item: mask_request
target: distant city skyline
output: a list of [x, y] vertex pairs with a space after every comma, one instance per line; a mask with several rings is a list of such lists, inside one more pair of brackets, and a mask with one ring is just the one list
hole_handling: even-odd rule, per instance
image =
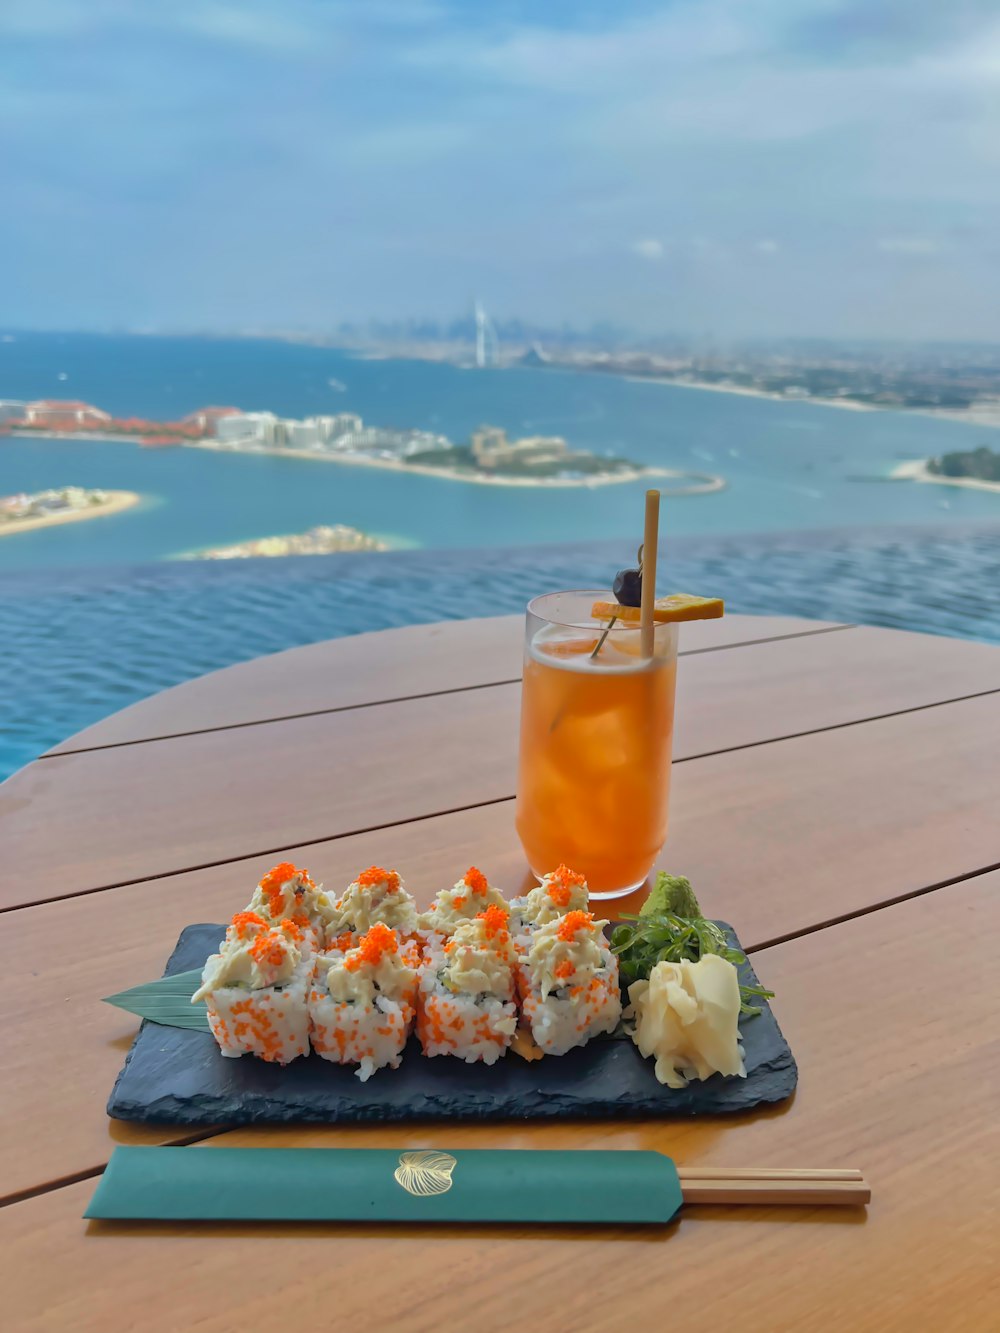
[[993, 0], [646, 0], [619, 7], [601, 0], [498, 0], [487, 6], [452, 0], [177, 0], [165, 7], [110, 0], [6, 0], [0, 11], [0, 94], [6, 206], [0, 219], [0, 319], [5, 329], [122, 329], [330, 333], [343, 324], [412, 318], [447, 324], [480, 297], [494, 320], [584, 329], [601, 323], [646, 335], [728, 339], [802, 337], [1000, 342], [1000, 15]]

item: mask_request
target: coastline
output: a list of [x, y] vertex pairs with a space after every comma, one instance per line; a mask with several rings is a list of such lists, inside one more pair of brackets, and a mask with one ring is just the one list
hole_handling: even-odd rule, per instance
[[[212, 440], [186, 441], [173, 447], [197, 449], [226, 454], [262, 455], [379, 469], [476, 485], [537, 488], [588, 488], [639, 481], [653, 477], [677, 480], [681, 484], [663, 490], [669, 496], [676, 497], [714, 493], [726, 489], [727, 483], [724, 477], [713, 474], [690, 472], [667, 468], [645, 467], [624, 473], [598, 473], [579, 478], [507, 477], [475, 474], [392, 459], [370, 458], [358, 455], [285, 448], [235, 448]], [[107, 436], [96, 432], [19, 431], [10, 431], [10, 438], [29, 439], [91, 439], [103, 442], [142, 444], [142, 437], [122, 435]]]
[[127, 491], [107, 491], [108, 499], [106, 503], [68, 511], [0, 523], [0, 537], [13, 535], [19, 533], [112, 515], [122, 512], [140, 503], [142, 497], [138, 493]]
[[[741, 396], [791, 404], [804, 404], [858, 412], [896, 412], [1000, 430], [1000, 398], [989, 398], [973, 401], [967, 409], [924, 407], [911, 407], [900, 404], [873, 404], [848, 397], [838, 398], [810, 395], [794, 395], [737, 385], [691, 379], [674, 378], [668, 375], [639, 375], [624, 369], [610, 370], [597, 365], [577, 364], [557, 360], [534, 366], [523, 366], [515, 359], [501, 364], [496, 369], [534, 369], [573, 374], [603, 375], [636, 383], [647, 383]], [[474, 368], [451, 348], [422, 348], [418, 346], [391, 347], [385, 350], [354, 347], [331, 343], [355, 359], [366, 361], [399, 360], [424, 361], [435, 364], [448, 364], [461, 369]]]
[[929, 472], [926, 459], [904, 461], [893, 468], [890, 477], [895, 480], [908, 480], [922, 483], [948, 485], [961, 488], [1000, 493], [1000, 483], [972, 477], [948, 477]]
[[92, 440], [110, 443], [142, 444], [144, 436], [134, 435], [115, 432], [111, 433], [103, 433], [96, 431], [24, 430], [15, 428], [7, 432], [6, 438], [27, 439]]
[[[620, 372], [619, 377], [633, 383], [647, 383], [742, 396], [790, 404], [818, 405], [839, 409], [863, 412], [891, 411], [918, 412], [918, 410], [892, 406], [879, 407], [849, 399], [836, 399], [811, 396], [791, 396], [771, 391], [755, 389], [736, 385], [724, 385], [704, 381], [675, 379], [659, 376], [641, 376]], [[587, 373], [617, 374], [615, 372], [591, 371]]]
[[725, 478], [708, 474], [699, 474], [659, 468], [640, 468], [624, 473], [599, 473], [580, 478], [504, 477], [492, 475], [478, 475], [457, 470], [404, 462], [396, 459], [369, 458], [357, 455], [284, 448], [237, 449], [205, 440], [196, 442], [186, 442], [182, 447], [209, 450], [214, 452], [289, 457], [391, 471], [477, 485], [537, 488], [586, 488], [639, 481], [649, 477], [673, 478], [691, 483], [668, 492], [673, 495], [703, 494], [725, 489]]
[[[890, 413], [894, 412], [992, 429], [1000, 429], [1000, 403], [988, 402], [974, 403], [966, 410], [944, 408], [917, 408], [894, 404], [878, 405], [860, 402], [849, 398], [837, 399], [811, 395], [790, 397], [780, 393], [734, 385], [724, 385], [704, 381], [673, 379], [668, 377], [631, 375], [623, 372], [608, 372], [580, 368], [579, 373], [610, 374], [634, 383], [647, 383], [749, 397], [795, 405], [805, 404], [850, 411]], [[574, 369], [571, 367], [552, 367], [556, 369]]]

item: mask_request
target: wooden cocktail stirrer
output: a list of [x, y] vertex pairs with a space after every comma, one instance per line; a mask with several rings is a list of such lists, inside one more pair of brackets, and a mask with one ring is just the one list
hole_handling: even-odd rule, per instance
[[651, 489], [646, 491], [645, 504], [645, 518], [643, 546], [640, 619], [641, 641], [641, 653], [644, 658], [652, 658], [654, 651], [654, 615], [660, 496], [659, 490]]
[[[640, 609], [641, 625], [641, 649], [643, 656], [652, 657], [654, 645], [653, 611], [655, 604], [655, 593], [660, 491], [650, 490], [646, 492], [645, 503], [644, 540], [639, 549], [637, 562], [642, 581], [643, 592]], [[590, 655], [593, 660], [598, 656], [609, 634], [615, 625], [618, 617], [613, 615], [603, 630], [597, 643]], [[645, 571], [650, 551], [650, 592], [647, 600]]]

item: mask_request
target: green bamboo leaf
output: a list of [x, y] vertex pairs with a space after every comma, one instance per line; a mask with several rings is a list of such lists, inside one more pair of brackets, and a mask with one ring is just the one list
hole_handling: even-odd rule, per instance
[[104, 998], [106, 1002], [138, 1016], [163, 1025], [210, 1032], [204, 1004], [192, 1005], [190, 999], [201, 983], [202, 969], [197, 969], [171, 975]]

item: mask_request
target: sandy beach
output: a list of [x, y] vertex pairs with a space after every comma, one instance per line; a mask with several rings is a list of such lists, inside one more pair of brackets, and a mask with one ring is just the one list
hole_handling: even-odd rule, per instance
[[692, 380], [673, 379], [668, 377], [631, 375], [625, 374], [620, 377], [634, 383], [647, 383], [742, 396], [791, 404], [817, 405], [861, 412], [888, 411], [904, 411], [909, 409], [889, 407], [882, 408], [848, 399], [838, 399], [799, 395], [791, 395], [739, 386]]
[[975, 425], [1000, 430], [1000, 400], [987, 400], [973, 403], [965, 410], [942, 408], [915, 408], [892, 404], [880, 405], [859, 402], [848, 398], [840, 399], [817, 396], [790, 396], [780, 393], [732, 385], [723, 385], [716, 383], [651, 376], [623, 375], [619, 376], [634, 383], [648, 383], [756, 398], [796, 405], [806, 404], [858, 412], [896, 412], [945, 420], [966, 425]]
[[123, 512], [139, 503], [142, 498], [139, 494], [127, 491], [107, 491], [108, 500], [103, 504], [46, 515], [0, 522], [0, 537], [81, 521], [104, 517]]
[[952, 486], [962, 488], [1000, 493], [1000, 483], [971, 477], [948, 477], [929, 472], [926, 460], [912, 460], [901, 463], [892, 469], [891, 478], [898, 480], [911, 480], [917, 482]]

